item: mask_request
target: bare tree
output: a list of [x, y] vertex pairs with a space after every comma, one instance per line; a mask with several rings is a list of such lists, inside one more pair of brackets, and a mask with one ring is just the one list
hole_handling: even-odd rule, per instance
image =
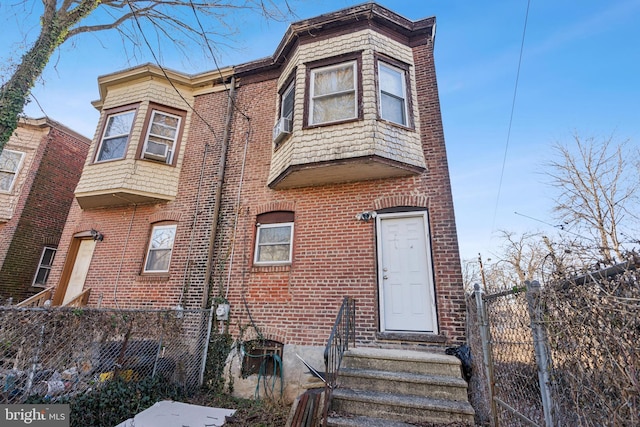
[[[220, 34], [220, 28], [225, 27], [227, 14], [233, 10], [244, 10], [258, 12], [269, 18], [280, 18], [286, 16], [271, 0], [51, 0], [17, 0], [15, 7], [22, 8], [22, 12], [27, 15], [41, 3], [40, 30], [36, 40], [23, 56], [7, 80], [0, 88], [0, 152], [17, 126], [18, 118], [26, 103], [31, 90], [55, 51], [62, 44], [79, 35], [110, 30], [119, 30], [124, 42], [141, 45], [142, 23], [151, 23], [155, 32], [154, 38], [165, 39], [172, 43], [194, 42], [209, 47], [208, 38]], [[291, 12], [285, 0], [286, 13]], [[208, 28], [203, 27], [202, 22], [208, 24]]]
[[473, 284], [482, 282], [485, 290], [489, 292], [503, 291], [523, 286], [525, 280], [542, 280], [543, 269], [552, 267], [551, 261], [545, 266], [549, 252], [544, 243], [544, 236], [535, 232], [524, 232], [520, 234], [514, 232], [501, 230], [498, 235], [502, 242], [497, 251], [491, 253], [491, 257], [485, 259], [479, 254], [477, 259], [463, 260], [463, 279], [465, 287], [469, 293], [473, 288]]
[[571, 145], [558, 143], [554, 145], [555, 158], [547, 165], [550, 182], [558, 192], [556, 197], [554, 210], [559, 219], [574, 236], [581, 236], [586, 247], [595, 248], [593, 252], [603, 263], [610, 265], [623, 258], [624, 246], [622, 236], [633, 234], [638, 222], [638, 192], [640, 185], [640, 174], [638, 170], [638, 152], [629, 147], [626, 141], [619, 143], [614, 142], [613, 137], [603, 139], [583, 138], [575, 134]]

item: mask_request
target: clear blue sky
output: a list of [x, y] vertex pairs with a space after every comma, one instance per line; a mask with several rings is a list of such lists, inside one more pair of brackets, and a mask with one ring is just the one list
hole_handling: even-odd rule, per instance
[[[513, 213], [520, 213], [552, 224], [550, 213], [552, 189], [545, 185], [543, 171], [552, 142], [570, 140], [574, 131], [584, 136], [615, 136], [621, 139], [629, 138], [637, 145], [640, 137], [640, 0], [531, 0], [510, 140], [504, 164], [504, 176], [500, 184], [527, 2], [496, 0], [491, 1], [379, 0], [381, 4], [410, 19], [418, 19], [435, 15], [437, 20], [436, 49], [436, 66], [453, 189], [460, 246], [463, 258], [475, 257], [479, 252], [488, 257], [497, 243], [494, 232], [500, 229], [517, 231], [532, 230], [554, 232], [554, 228]], [[91, 138], [96, 128], [98, 115], [89, 102], [98, 98], [97, 77], [145, 62], [154, 62], [147, 53], [128, 60], [116, 34], [84, 35], [64, 46], [55, 55], [33, 93], [42, 109], [34, 101], [25, 109], [28, 116], [39, 117], [44, 113]], [[243, 16], [230, 17], [241, 30], [233, 39], [233, 47], [221, 51], [220, 65], [233, 65], [272, 55], [288, 24], [275, 22], [265, 23], [260, 17]], [[0, 4], [0, 23], [4, 26], [0, 43], [0, 72], [5, 73], [7, 60], [16, 55], [30, 30], [37, 29], [38, 15], [16, 17], [5, 1]], [[290, 20], [303, 19], [357, 4], [363, 1], [329, 0], [325, 1], [291, 0], [297, 16]], [[182, 72], [194, 73], [216, 68], [212, 62], [199, 57], [187, 61], [166, 50], [163, 54], [164, 65]], [[32, 0], [36, 12], [41, 1]]]

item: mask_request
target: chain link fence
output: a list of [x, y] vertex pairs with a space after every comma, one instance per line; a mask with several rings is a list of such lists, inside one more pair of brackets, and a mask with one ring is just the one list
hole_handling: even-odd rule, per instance
[[485, 356], [479, 359], [482, 364], [474, 372], [482, 371], [486, 384], [482, 403], [485, 408], [489, 408], [489, 413], [483, 413], [483, 424], [491, 423], [510, 426], [525, 425], [544, 425], [544, 416], [538, 379], [533, 336], [527, 302], [523, 287], [488, 295], [476, 291], [468, 305], [473, 308], [473, 314], [477, 317], [470, 316], [470, 326], [480, 338], [480, 342], [472, 343], [472, 351], [476, 354]]
[[551, 389], [554, 418], [558, 425], [575, 426], [640, 426], [640, 278], [635, 262], [583, 276], [573, 280], [555, 282], [539, 295], [539, 303], [544, 309], [544, 320], [550, 353]]
[[472, 402], [476, 408], [478, 424], [502, 426], [640, 426], [640, 283], [635, 261], [568, 280], [547, 283], [541, 287], [537, 282], [527, 283], [527, 288], [517, 288], [487, 295], [478, 288], [468, 299], [469, 341], [474, 356], [474, 377], [471, 382]]
[[202, 382], [210, 318], [210, 310], [116, 310], [85, 308], [28, 308], [0, 307], [0, 403], [22, 403], [34, 396], [54, 399], [69, 397], [99, 388], [113, 377], [133, 382], [153, 377], [161, 377], [188, 391], [197, 388]]

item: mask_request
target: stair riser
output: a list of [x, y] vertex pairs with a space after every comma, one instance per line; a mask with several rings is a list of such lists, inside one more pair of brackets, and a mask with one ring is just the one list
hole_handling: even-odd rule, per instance
[[447, 423], [460, 422], [473, 423], [473, 415], [458, 413], [454, 412], [440, 411], [432, 409], [390, 405], [364, 401], [346, 400], [336, 397], [332, 400], [332, 409], [340, 412], [358, 415], [363, 415], [407, 422], [423, 422], [427, 421], [433, 423]]
[[460, 366], [455, 364], [448, 364], [428, 362], [405, 360], [380, 359], [374, 358], [349, 357], [343, 358], [343, 366], [354, 369], [360, 369], [377, 370], [393, 372], [398, 372], [417, 373], [431, 375], [449, 376], [457, 378], [461, 378], [461, 373]]
[[387, 392], [392, 393], [423, 396], [432, 398], [462, 401], [467, 401], [467, 395], [466, 387], [461, 387], [453, 385], [436, 384], [421, 382], [411, 382], [395, 380], [391, 381], [386, 379], [368, 378], [341, 374], [339, 378], [342, 388]]

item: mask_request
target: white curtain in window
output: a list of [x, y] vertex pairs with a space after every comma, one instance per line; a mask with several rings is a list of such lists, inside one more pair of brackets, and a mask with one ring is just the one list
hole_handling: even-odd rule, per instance
[[355, 62], [342, 65], [314, 71], [313, 77], [312, 124], [343, 120], [356, 117]]

